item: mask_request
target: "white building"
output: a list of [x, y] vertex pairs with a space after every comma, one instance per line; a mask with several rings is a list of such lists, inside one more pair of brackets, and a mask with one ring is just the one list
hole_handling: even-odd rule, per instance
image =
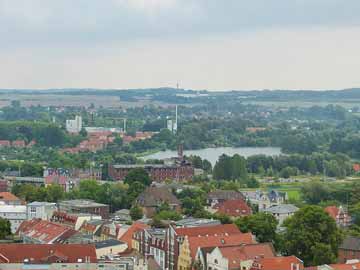
[[299, 210], [300, 209], [291, 204], [283, 204], [281, 205], [273, 206], [264, 210], [264, 212], [267, 212], [273, 215], [278, 221], [278, 226], [281, 227], [283, 223], [288, 217], [292, 216], [295, 212]]
[[26, 212], [26, 206], [24, 205], [9, 205], [1, 204], [0, 207], [0, 216], [1, 218], [9, 220], [11, 224], [11, 229], [12, 233], [15, 233], [18, 228], [23, 221], [26, 220], [27, 215]]
[[75, 116], [75, 119], [73, 120], [66, 120], [66, 130], [70, 133], [79, 133], [81, 131], [82, 127], [82, 117], [80, 116]]
[[30, 220], [34, 218], [45, 220], [50, 220], [53, 214], [53, 212], [57, 210], [56, 203], [42, 202], [34, 202], [27, 204], [27, 219]]

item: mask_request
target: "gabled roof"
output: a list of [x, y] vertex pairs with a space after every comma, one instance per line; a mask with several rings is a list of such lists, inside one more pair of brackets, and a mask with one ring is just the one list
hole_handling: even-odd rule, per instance
[[198, 248], [207, 247], [216, 247], [233, 245], [250, 244], [256, 243], [255, 242], [251, 233], [236, 233], [238, 234], [234, 234], [225, 236], [221, 235], [213, 236], [198, 236], [188, 237], [187, 240], [189, 244], [190, 250], [190, 254], [192, 258], [195, 258]]
[[13, 194], [9, 192], [0, 192], [0, 201], [20, 201], [22, 200]]
[[300, 270], [304, 269], [303, 268], [303, 262], [295, 256], [290, 256], [286, 257], [281, 257], [265, 258], [261, 258], [254, 261], [253, 266], [249, 269], [253, 270], [255, 269], [270, 270], [292, 270], [291, 266], [294, 264], [299, 264], [300, 266]]
[[241, 199], [236, 199], [238, 200], [227, 200], [218, 204], [213, 207], [217, 209], [217, 213], [235, 217], [242, 216], [246, 216], [251, 214], [252, 212], [251, 208], [249, 207], [245, 201]]
[[[240, 268], [240, 262], [246, 260], [254, 259], [260, 256], [264, 258], [271, 258], [276, 256], [275, 251], [271, 243], [261, 243], [259, 244], [248, 244], [244, 245], [228, 246], [218, 247], [221, 253], [224, 257], [228, 259], [228, 265], [229, 269], [232, 268]], [[292, 269], [287, 269], [290, 270]]]
[[57, 224], [48, 221], [36, 219], [32, 219], [34, 220], [25, 221], [20, 225], [16, 233], [21, 236], [25, 236], [30, 238], [35, 239], [41, 243], [45, 244], [49, 244], [61, 238], [64, 242], [66, 240], [64, 236], [70, 237], [78, 232], [67, 227]]
[[57, 261], [61, 261], [67, 263], [76, 263], [80, 260], [85, 263], [88, 258], [92, 264], [97, 262], [95, 247], [94, 245], [89, 245], [69, 244], [65, 245], [55, 244], [48, 245], [38, 244], [0, 244], [0, 263], [22, 263], [26, 262], [33, 264], [43, 264], [52, 263]]
[[110, 247], [121, 245], [125, 245], [127, 243], [114, 239], [106, 239], [108, 240], [100, 241], [95, 243], [95, 248], [98, 249]]
[[360, 238], [356, 237], [349, 236], [345, 238], [343, 242], [340, 246], [339, 249], [344, 249], [356, 251], [360, 251]]
[[282, 204], [280, 205], [272, 206], [264, 210], [265, 212], [269, 212], [273, 214], [283, 214], [294, 213], [299, 210], [299, 208], [291, 204]]
[[190, 236], [188, 237], [195, 236], [204, 236], [208, 235], [209, 236], [214, 235], [212, 236], [219, 235], [227, 235], [241, 233], [237, 226], [234, 224], [220, 224], [222, 225], [206, 226], [197, 227], [183, 228], [176, 228], [175, 231], [178, 236]]
[[240, 192], [233, 190], [216, 190], [209, 193], [208, 194], [208, 198], [211, 199], [230, 200], [245, 199], [244, 195]]
[[134, 222], [127, 231], [121, 236], [119, 240], [123, 241], [123, 242], [127, 243], [128, 247], [128, 249], [132, 249], [132, 237], [135, 232], [151, 227], [143, 223], [138, 222]]
[[329, 206], [325, 208], [324, 211], [328, 213], [332, 218], [336, 220], [337, 214], [338, 216], [339, 208], [336, 206]]
[[165, 202], [171, 205], [179, 205], [181, 204], [179, 200], [165, 187], [147, 187], [138, 197], [136, 200], [141, 206], [148, 207], [158, 206], [160, 204]]

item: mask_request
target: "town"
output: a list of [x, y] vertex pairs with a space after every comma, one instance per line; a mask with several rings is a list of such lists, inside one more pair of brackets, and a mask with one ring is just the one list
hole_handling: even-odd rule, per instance
[[0, 0], [0, 270], [360, 270], [360, 37], [360, 0], [256, 0], [63, 0], [59, 1], [29, 0]]
[[[136, 270], [237, 269], [241, 270], [344, 269], [360, 267], [359, 173], [360, 165], [356, 161], [357, 152], [333, 151], [336, 142], [340, 148], [345, 142], [331, 141], [329, 150], [320, 151], [325, 145], [312, 145], [314, 138], [307, 135], [317, 129], [307, 121], [336, 113], [348, 116], [336, 121], [337, 125], [358, 119], [356, 108], [349, 110], [329, 105], [316, 114], [308, 115], [306, 107], [294, 115], [293, 109], [249, 105], [241, 109], [241, 116], [250, 120], [237, 119], [237, 107], [231, 107], [235, 99], [224, 97], [232, 114], [220, 110], [213, 111], [218, 120], [205, 115], [195, 121], [197, 105], [187, 106], [177, 104], [157, 107], [146, 106], [121, 109], [97, 107], [95, 98], [89, 106], [23, 106], [20, 101], [13, 101], [2, 108], [0, 127], [0, 172], [0, 269], [113, 269]], [[217, 121], [217, 141], [221, 136], [221, 132], [251, 138], [259, 147], [237, 147], [235, 141], [217, 145], [204, 138], [206, 150], [194, 144], [198, 137], [215, 131], [206, 125], [193, 136], [189, 126], [196, 130], [205, 121]], [[329, 124], [317, 136], [338, 132], [330, 116], [326, 120]], [[212, 94], [208, 93], [195, 97], [205, 104]], [[229, 121], [234, 129], [223, 128]], [[293, 141], [300, 134], [305, 137], [301, 140]], [[281, 135], [286, 143], [274, 139]], [[152, 90], [155, 100], [159, 90]], [[269, 145], [260, 145], [267, 138]], [[284, 129], [284, 121], [291, 124]], [[23, 98], [20, 91], [17, 98]], [[235, 129], [240, 124], [241, 130]]]

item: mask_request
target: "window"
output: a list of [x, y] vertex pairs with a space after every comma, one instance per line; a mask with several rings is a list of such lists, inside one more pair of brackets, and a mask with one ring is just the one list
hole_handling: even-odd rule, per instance
[[30, 212], [32, 213], [36, 213], [36, 207], [31, 206], [33, 207], [30, 208]]
[[218, 264], [218, 260], [216, 258], [214, 261], [215, 264]]

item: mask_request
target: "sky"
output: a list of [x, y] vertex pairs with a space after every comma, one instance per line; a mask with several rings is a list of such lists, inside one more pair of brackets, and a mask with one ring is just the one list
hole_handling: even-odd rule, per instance
[[275, 89], [337, 89], [360, 87], [360, 0], [124, 0], [0, 0], [0, 88], [13, 89], [84, 88], [121, 89], [163, 87], [174, 87], [179, 83], [180, 88], [191, 89], [226, 90]]

